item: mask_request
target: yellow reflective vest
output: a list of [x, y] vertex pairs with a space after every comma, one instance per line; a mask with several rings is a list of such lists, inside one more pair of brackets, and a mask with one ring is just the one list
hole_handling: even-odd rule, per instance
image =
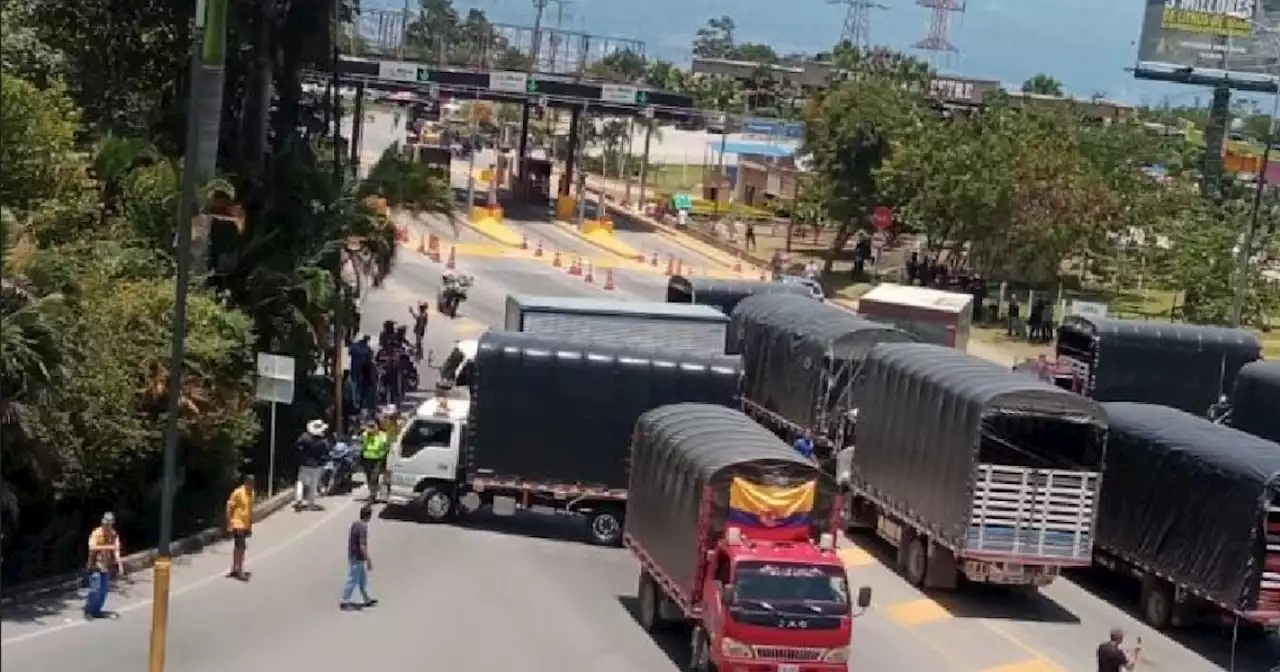
[[365, 459], [377, 460], [385, 458], [389, 451], [389, 442], [387, 434], [379, 429], [378, 431], [366, 432], [363, 437], [362, 456]]

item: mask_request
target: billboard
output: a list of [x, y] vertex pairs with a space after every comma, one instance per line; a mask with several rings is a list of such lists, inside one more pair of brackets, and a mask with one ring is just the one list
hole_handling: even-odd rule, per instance
[[1138, 48], [1138, 70], [1163, 67], [1177, 69], [1208, 70], [1264, 76], [1274, 75], [1278, 56], [1276, 36], [1264, 28], [1280, 25], [1280, 0], [1145, 0], [1145, 10]]

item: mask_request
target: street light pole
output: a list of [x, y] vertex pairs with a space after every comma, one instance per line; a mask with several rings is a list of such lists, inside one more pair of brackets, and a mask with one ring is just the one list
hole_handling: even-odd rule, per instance
[[192, 37], [185, 151], [176, 221], [175, 251], [176, 273], [170, 362], [168, 371], [165, 438], [162, 473], [161, 505], [157, 554], [154, 564], [152, 617], [149, 641], [148, 672], [164, 672], [172, 565], [171, 554], [179, 433], [179, 419], [187, 321], [187, 307], [191, 270], [191, 245], [193, 221], [196, 214], [196, 191], [200, 180], [207, 176], [199, 176], [202, 114], [199, 80], [204, 68], [221, 68], [225, 59], [225, 34], [228, 0], [196, 0], [194, 29]]
[[[1263, 196], [1267, 183], [1267, 171], [1270, 164], [1269, 160], [1277, 130], [1277, 117], [1280, 113], [1280, 75], [1273, 74], [1273, 82], [1277, 87], [1273, 94], [1273, 104], [1267, 138], [1256, 181], [1256, 189], [1247, 226], [1237, 251], [1235, 272], [1236, 278], [1229, 315], [1230, 326], [1238, 327], [1242, 324], [1244, 306], [1249, 288], [1249, 265], [1258, 229]], [[1280, 60], [1280, 37], [1272, 27], [1253, 21], [1254, 27], [1269, 38], [1272, 43], [1276, 58]]]

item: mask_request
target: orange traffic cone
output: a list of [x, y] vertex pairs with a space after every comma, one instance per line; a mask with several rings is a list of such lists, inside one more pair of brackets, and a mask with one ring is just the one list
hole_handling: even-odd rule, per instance
[[582, 272], [581, 262], [579, 257], [575, 255], [571, 264], [568, 270], [569, 275], [576, 276], [580, 276]]
[[584, 281], [588, 283], [594, 283], [593, 263], [589, 261], [586, 268], [584, 276]]
[[451, 245], [446, 265], [446, 269], [455, 269], [456, 265], [456, 247]]
[[552, 266], [557, 268], [562, 267], [562, 263], [561, 254], [559, 250], [554, 251]]
[[675, 274], [674, 267], [674, 259], [672, 256], [668, 256], [668, 261], [664, 275], [671, 276]]
[[526, 236], [522, 235], [522, 239], [520, 249], [529, 249], [528, 241]]
[[426, 255], [427, 253], [427, 240], [428, 236], [424, 234], [420, 239], [418, 248], [417, 250], [419, 254]]
[[658, 252], [654, 251], [651, 258], [651, 266], [657, 267], [659, 263]]
[[438, 236], [434, 234], [430, 234], [428, 239], [427, 254], [429, 260], [439, 263], [440, 259], [439, 241]]
[[677, 259], [675, 265], [675, 275], [683, 275], [682, 260]]
[[541, 239], [539, 239], [534, 254], [535, 257], [543, 257], [543, 243]]
[[606, 269], [606, 280], [603, 289], [608, 290], [613, 290], [616, 288], [615, 281], [614, 272], [612, 268]]

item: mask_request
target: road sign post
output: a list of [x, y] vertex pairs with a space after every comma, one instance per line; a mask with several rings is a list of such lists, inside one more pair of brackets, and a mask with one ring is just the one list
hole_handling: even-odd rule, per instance
[[877, 206], [873, 212], [872, 223], [875, 229], [882, 231], [886, 230], [892, 226], [893, 220], [893, 213], [891, 209], [885, 206]]
[[290, 357], [258, 352], [257, 359], [257, 379], [255, 392], [257, 399], [271, 403], [270, 418], [268, 485], [268, 497], [273, 496], [275, 469], [277, 408], [279, 404], [291, 404], [294, 396], [295, 380], [295, 361]]

